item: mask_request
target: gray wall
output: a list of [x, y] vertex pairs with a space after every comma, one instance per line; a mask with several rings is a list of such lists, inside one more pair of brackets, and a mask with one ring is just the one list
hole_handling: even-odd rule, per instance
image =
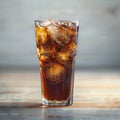
[[76, 66], [81, 68], [88, 67], [116, 67], [120, 67], [120, 0], [0, 0], [0, 69], [7, 67], [17, 67], [15, 68], [23, 67], [21, 68], [28, 67], [32, 67], [37, 68], [39, 64], [36, 54], [35, 42], [34, 25], [34, 20], [37, 19], [49, 19], [47, 18], [61, 19], [80, 20], [80, 28], [78, 44], [78, 53], [76, 62]]

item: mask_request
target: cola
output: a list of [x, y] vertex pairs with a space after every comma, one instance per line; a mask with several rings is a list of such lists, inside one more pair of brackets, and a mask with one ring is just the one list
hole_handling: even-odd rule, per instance
[[49, 20], [44, 21], [36, 20], [35, 23], [36, 39], [37, 53], [39, 60], [40, 64], [40, 68], [41, 84], [43, 100], [43, 104], [53, 104], [53, 102], [56, 104], [62, 103], [67, 104], [71, 104], [72, 102], [73, 93], [74, 75], [74, 70], [76, 51], [77, 45], [78, 31], [79, 27], [78, 22], [74, 21], [56, 20], [49, 19], [51, 20]]

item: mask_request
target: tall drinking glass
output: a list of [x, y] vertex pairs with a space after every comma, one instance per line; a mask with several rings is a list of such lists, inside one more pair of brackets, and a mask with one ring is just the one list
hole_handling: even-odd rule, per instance
[[41, 86], [42, 99], [42, 103], [43, 105], [54, 106], [62, 106], [71, 105], [73, 102], [73, 97], [74, 77], [74, 69], [76, 52], [78, 35], [79, 26], [79, 22], [77, 21], [58, 20], [54, 20], [50, 19], [51, 20], [40, 21], [42, 20], [35, 20], [36, 43], [37, 49], [37, 54], [39, 59], [40, 65]]

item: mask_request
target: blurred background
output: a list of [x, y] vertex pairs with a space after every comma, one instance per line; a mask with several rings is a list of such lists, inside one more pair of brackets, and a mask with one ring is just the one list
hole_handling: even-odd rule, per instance
[[44, 20], [51, 18], [55, 19], [76, 20], [80, 20], [80, 28], [78, 42], [78, 46], [76, 62], [75, 83], [75, 96], [74, 98], [76, 102], [86, 101], [86, 103], [95, 102], [100, 104], [100, 106], [104, 106], [103, 103], [109, 106], [120, 107], [120, 0], [0, 0], [0, 102], [21, 102], [25, 101], [30, 102], [40, 101], [40, 86], [39, 67], [39, 63], [38, 58], [36, 52], [36, 46], [34, 21], [37, 19]]
[[60, 0], [62, 1], [54, 0], [10, 0], [12, 1], [6, 0], [0, 0], [0, 70], [5, 70], [12, 69], [17, 70], [21, 69], [38, 70], [39, 68], [39, 64], [36, 52], [35, 34], [34, 27], [34, 20], [38, 19], [42, 20], [51, 18], [56, 19], [80, 20], [80, 27], [78, 43], [78, 47], [76, 63], [76, 69], [120, 69], [120, 0]]

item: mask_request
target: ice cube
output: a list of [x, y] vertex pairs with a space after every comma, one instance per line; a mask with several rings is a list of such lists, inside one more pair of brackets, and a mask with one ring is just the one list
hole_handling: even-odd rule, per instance
[[48, 33], [53, 40], [57, 39], [60, 35], [59, 31], [59, 27], [55, 25], [51, 24], [51, 25], [47, 27], [47, 29]]
[[61, 24], [58, 22], [52, 22], [54, 23], [47, 27], [47, 29], [48, 33], [52, 40], [56, 42], [55, 43], [61, 47], [62, 47], [70, 41], [69, 36], [69, 27], [65, 25]]
[[61, 51], [57, 54], [56, 60], [57, 58], [57, 61], [63, 65], [65, 65], [69, 62], [71, 62], [71, 58], [69, 54], [69, 52]]
[[50, 25], [51, 25], [52, 21], [50, 18], [49, 20], [41, 21], [40, 25], [46, 27]]
[[71, 41], [77, 42], [78, 35], [78, 31], [79, 27], [76, 27], [76, 24], [71, 22], [69, 29], [69, 33]]
[[74, 58], [76, 54], [76, 44], [73, 42], [70, 43], [62, 48], [57, 54], [57, 58], [56, 56], [58, 62], [59, 62], [64, 65], [68, 63], [72, 62], [72, 61]]
[[37, 44], [40, 44], [41, 45], [46, 43], [48, 39], [48, 37], [47, 32], [45, 27], [36, 27], [36, 38]]
[[69, 46], [66, 46], [66, 49], [72, 53], [75, 53], [76, 51], [77, 46], [75, 42], [72, 42], [67, 45]]
[[41, 54], [39, 58], [40, 60], [40, 65], [45, 65], [50, 62], [51, 58], [49, 55], [43, 54], [42, 55]]
[[56, 46], [54, 46], [54, 44], [48, 42], [48, 43], [45, 44], [41, 46], [42, 45], [39, 46], [38, 44], [38, 47], [40, 55], [45, 54], [50, 55], [48, 56], [55, 55], [56, 51]]
[[46, 75], [46, 77], [52, 84], [56, 84], [60, 83], [64, 81], [66, 76], [66, 71], [64, 67], [60, 64], [53, 62], [52, 64], [52, 61], [49, 65], [49, 67], [48, 65], [45, 71]]

